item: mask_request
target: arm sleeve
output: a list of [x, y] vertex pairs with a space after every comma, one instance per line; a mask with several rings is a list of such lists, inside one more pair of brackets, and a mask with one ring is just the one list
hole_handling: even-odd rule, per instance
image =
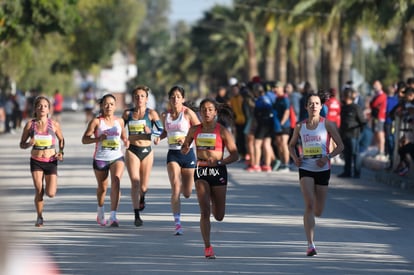
[[150, 133], [154, 136], [159, 137], [162, 133], [164, 129], [163, 130], [163, 126], [161, 120], [156, 120], [158, 121], [153, 122], [153, 126], [157, 127], [155, 128], [157, 129], [151, 129], [152, 133]]

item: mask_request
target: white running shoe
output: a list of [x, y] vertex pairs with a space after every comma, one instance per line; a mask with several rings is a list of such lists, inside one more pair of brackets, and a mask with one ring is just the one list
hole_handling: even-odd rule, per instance
[[106, 221], [104, 215], [97, 215], [97, 223], [101, 226], [106, 226], [107, 222], [107, 219]]

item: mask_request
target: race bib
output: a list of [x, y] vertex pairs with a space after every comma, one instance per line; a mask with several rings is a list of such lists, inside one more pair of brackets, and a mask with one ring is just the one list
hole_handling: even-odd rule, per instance
[[216, 142], [216, 134], [214, 133], [199, 133], [196, 141], [197, 149], [206, 150], [215, 150]]
[[168, 137], [168, 144], [171, 145], [181, 145], [177, 142], [180, 140], [184, 140], [185, 139], [185, 135], [173, 135]]
[[35, 135], [34, 138], [34, 148], [37, 149], [46, 149], [53, 148], [53, 144], [52, 141], [53, 139], [51, 135]]
[[132, 134], [145, 134], [145, 129], [146, 121], [144, 120], [139, 120], [137, 121], [130, 121], [128, 124], [129, 133]]
[[303, 148], [303, 153], [305, 158], [318, 158], [322, 157], [322, 148], [320, 147], [307, 147]]
[[108, 137], [104, 140], [102, 142], [102, 149], [105, 150], [118, 150], [120, 147], [120, 139], [118, 137], [114, 136], [115, 137]]

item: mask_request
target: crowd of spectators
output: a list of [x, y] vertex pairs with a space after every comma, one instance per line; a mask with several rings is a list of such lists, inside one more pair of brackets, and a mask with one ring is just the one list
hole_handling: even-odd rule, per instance
[[233, 129], [240, 157], [246, 164], [245, 169], [250, 172], [269, 172], [274, 171], [285, 172], [293, 168], [286, 148], [293, 129], [296, 123], [305, 119], [307, 113], [304, 107], [304, 102], [309, 94], [318, 93], [322, 96], [324, 105], [320, 114], [336, 124], [347, 144], [342, 155], [331, 161], [335, 163], [344, 163], [344, 171], [337, 176], [344, 177], [360, 177], [361, 158], [370, 157], [386, 164], [388, 169], [402, 176], [407, 175], [412, 169], [412, 160], [414, 156], [414, 135], [413, 131], [414, 111], [414, 78], [391, 84], [385, 87], [380, 80], [373, 81], [371, 91], [363, 95], [353, 86], [351, 80], [339, 89], [315, 90], [308, 81], [299, 84], [262, 80], [258, 76], [245, 83], [232, 76], [226, 86], [219, 87], [215, 95], [216, 101], [228, 105], [234, 113], [234, 125]]

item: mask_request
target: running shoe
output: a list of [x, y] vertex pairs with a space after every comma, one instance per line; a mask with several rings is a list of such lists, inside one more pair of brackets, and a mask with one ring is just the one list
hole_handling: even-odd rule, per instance
[[277, 171], [279, 168], [281, 164], [281, 161], [279, 160], [275, 160], [273, 164], [272, 169], [273, 171]]
[[143, 222], [140, 217], [136, 217], [134, 223], [136, 227], [142, 226], [143, 224]]
[[96, 217], [97, 223], [101, 226], [106, 226], [107, 222], [107, 219], [106, 221], [103, 215], [101, 216], [97, 215], [97, 219]]
[[43, 217], [38, 217], [35, 224], [36, 227], [42, 227], [44, 222], [43, 219]]
[[277, 171], [280, 172], [289, 172], [290, 170], [288, 166], [286, 165], [281, 165]]
[[408, 167], [405, 167], [403, 168], [399, 171], [399, 175], [401, 176], [405, 176], [407, 173], [408, 175], [409, 169]]
[[183, 230], [181, 224], [177, 224], [175, 228], [175, 235], [183, 235]]
[[260, 172], [261, 170], [260, 166], [252, 165], [250, 166], [246, 169], [248, 172]]
[[214, 253], [213, 248], [212, 246], [207, 247], [209, 248], [205, 248], [204, 253], [205, 253], [205, 257], [208, 259], [215, 259], [216, 257]]
[[264, 164], [261, 168], [261, 171], [264, 172], [271, 172], [272, 171], [272, 167], [265, 165]]
[[110, 227], [119, 227], [119, 221], [117, 219], [113, 220], [111, 219], [110, 223]]
[[309, 247], [306, 254], [308, 256], [312, 256], [317, 255], [316, 248], [314, 247]]

